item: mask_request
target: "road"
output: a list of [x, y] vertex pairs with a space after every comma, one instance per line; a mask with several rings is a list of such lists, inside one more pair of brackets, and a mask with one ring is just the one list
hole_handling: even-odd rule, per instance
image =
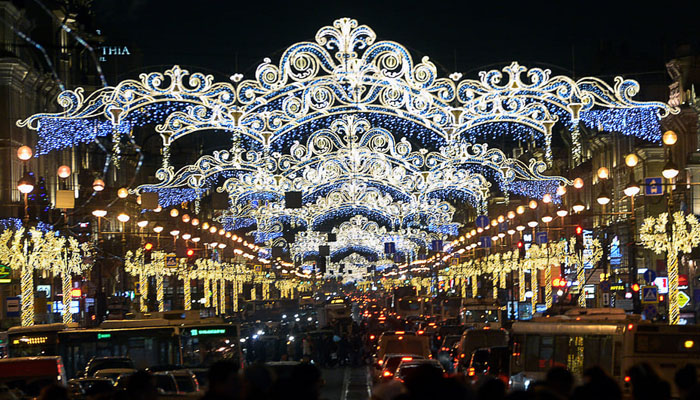
[[369, 398], [370, 392], [370, 384], [367, 367], [338, 367], [340, 368], [322, 369], [322, 375], [325, 382], [321, 390], [321, 398], [325, 400], [365, 400]]

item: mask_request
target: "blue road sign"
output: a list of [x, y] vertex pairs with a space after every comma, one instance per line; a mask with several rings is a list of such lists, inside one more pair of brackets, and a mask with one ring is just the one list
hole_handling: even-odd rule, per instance
[[641, 302], [644, 304], [654, 304], [658, 303], [658, 288], [655, 286], [642, 286], [642, 295]]
[[432, 250], [436, 252], [442, 252], [443, 250], [443, 241], [441, 240], [432, 240]]
[[545, 230], [544, 232], [537, 232], [535, 237], [536, 243], [536, 244], [540, 245], [545, 244], [548, 242], [548, 234]]
[[6, 297], [6, 317], [20, 317], [21, 312], [20, 307], [21, 302], [20, 297]]
[[645, 307], [643, 311], [643, 312], [647, 319], [650, 319], [656, 316], [658, 312], [657, 308], [654, 304], [650, 304], [646, 306]]
[[492, 245], [492, 241], [490, 237], [486, 236], [483, 237], [479, 239], [479, 243], [480, 247], [485, 248], [490, 248]]
[[501, 222], [503, 223], [499, 223], [499, 232], [506, 232], [508, 229], [508, 222]]
[[393, 242], [386, 242], [385, 244], [384, 242], [385, 250], [385, 254], [392, 254], [396, 252], [395, 243]]
[[601, 291], [608, 292], [610, 289], [610, 282], [608, 281], [601, 281], [599, 285]]
[[489, 216], [483, 215], [479, 216], [478, 216], [475, 221], [477, 227], [484, 228], [489, 225], [490, 221], [488, 217]]
[[656, 278], [656, 272], [650, 269], [648, 269], [644, 272], [643, 276], [645, 280], [648, 285], [652, 285]]
[[652, 196], [663, 195], [664, 190], [663, 189], [663, 177], [650, 177], [645, 179], [645, 196]]

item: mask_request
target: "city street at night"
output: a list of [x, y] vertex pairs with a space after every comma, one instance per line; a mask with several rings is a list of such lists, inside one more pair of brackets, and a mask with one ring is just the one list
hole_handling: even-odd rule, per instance
[[536, 3], [402, 2], [249, 3], [122, 0], [0, 1], [3, 47], [0, 70], [0, 400], [153, 400], [157, 399], [252, 400], [700, 400], [700, 98], [695, 89], [700, 82], [700, 8], [692, 2], [651, 6], [588, 2], [584, 4]]

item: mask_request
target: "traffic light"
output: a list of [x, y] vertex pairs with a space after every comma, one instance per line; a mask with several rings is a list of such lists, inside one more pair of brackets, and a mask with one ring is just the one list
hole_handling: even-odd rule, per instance
[[195, 250], [191, 248], [187, 248], [186, 252], [187, 260], [187, 264], [191, 265], [194, 264], [195, 260]]
[[639, 292], [640, 288], [639, 284], [635, 283], [632, 286], [632, 290], [635, 292]]
[[152, 243], [148, 242], [144, 244], [144, 264], [150, 264], [151, 262], [151, 254], [153, 247], [154, 247]]
[[577, 225], [575, 229], [575, 236], [576, 240], [575, 245], [575, 249], [573, 249], [577, 252], [582, 252], [584, 248], [583, 241], [583, 229], [581, 225]]
[[517, 246], [519, 254], [519, 258], [522, 259], [524, 259], [526, 255], [526, 251], [524, 243], [521, 239], [520, 241], [517, 242]]

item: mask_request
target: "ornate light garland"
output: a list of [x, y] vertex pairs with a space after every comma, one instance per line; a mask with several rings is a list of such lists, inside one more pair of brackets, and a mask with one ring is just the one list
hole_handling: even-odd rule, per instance
[[[457, 232], [450, 201], [469, 201], [479, 212], [484, 210], [492, 179], [507, 198], [509, 193], [540, 197], [569, 182], [564, 178], [543, 174], [551, 160], [552, 129], [558, 122], [577, 133], [578, 123], [649, 139], [659, 139], [659, 118], [679, 111], [660, 102], [638, 102], [631, 99], [639, 89], [637, 82], [616, 77], [614, 87], [596, 78], [573, 79], [536, 68], [528, 69], [514, 62], [500, 70], [483, 71], [478, 80], [463, 79], [457, 82], [438, 76], [436, 67], [426, 56], [417, 63], [404, 46], [388, 41], [377, 41], [373, 29], [344, 17], [318, 31], [314, 41], [290, 45], [276, 65], [267, 60], [256, 69], [254, 80], [215, 83], [212, 76], [189, 72], [176, 66], [164, 73], [142, 74], [138, 80], [127, 80], [84, 96], [82, 88], [62, 92], [57, 99], [65, 111], [57, 114], [36, 114], [17, 124], [39, 131], [40, 154], [112, 136], [115, 156], [119, 156], [121, 136], [131, 136], [133, 127], [154, 124], [163, 141], [163, 163], [156, 176], [160, 183], [140, 186], [135, 192], [159, 191], [162, 206], [186, 199], [195, 201], [215, 189], [229, 193], [232, 208], [225, 217], [234, 227], [256, 223], [260, 241], [279, 243], [278, 225], [302, 223], [314, 229], [323, 221], [363, 214], [395, 230], [412, 227], [445, 234]], [[232, 139], [233, 147], [216, 152], [176, 171], [168, 156], [172, 143], [194, 132], [213, 129]], [[514, 140], [534, 140], [545, 150], [546, 162], [522, 163], [476, 141], [502, 136]], [[387, 203], [356, 199], [331, 203], [329, 194], [347, 184], [375, 189]], [[288, 210], [282, 202], [283, 191], [302, 190], [305, 206], [300, 210]], [[222, 179], [226, 181], [219, 189], [213, 186]], [[257, 200], [269, 203], [251, 207]]]

